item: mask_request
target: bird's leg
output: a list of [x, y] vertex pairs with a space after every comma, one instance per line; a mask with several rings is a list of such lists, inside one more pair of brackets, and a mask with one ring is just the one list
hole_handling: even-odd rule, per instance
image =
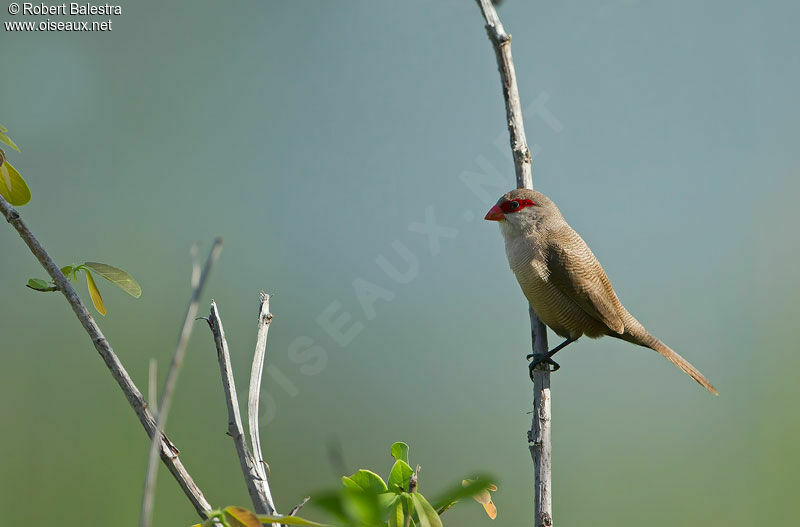
[[534, 369], [540, 364], [547, 364], [552, 366], [551, 372], [558, 370], [561, 366], [552, 359], [552, 356], [565, 347], [578, 339], [570, 337], [547, 353], [542, 355], [538, 354], [530, 354], [525, 357], [530, 361], [529, 368], [531, 375], [532, 375]]

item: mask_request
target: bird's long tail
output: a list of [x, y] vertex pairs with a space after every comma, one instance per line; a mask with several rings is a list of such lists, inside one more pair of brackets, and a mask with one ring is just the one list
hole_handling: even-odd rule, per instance
[[701, 385], [714, 395], [718, 395], [716, 388], [708, 381], [704, 375], [691, 364], [676, 352], [655, 337], [652, 337], [652, 341], [647, 342], [647, 347], [651, 348], [663, 356]]
[[658, 339], [650, 334], [630, 313], [625, 312], [625, 317], [623, 318], [625, 325], [625, 332], [621, 335], [612, 335], [618, 338], [642, 346], [649, 348], [659, 353], [667, 359], [714, 395], [719, 395], [716, 389], [701, 372], [676, 352]]

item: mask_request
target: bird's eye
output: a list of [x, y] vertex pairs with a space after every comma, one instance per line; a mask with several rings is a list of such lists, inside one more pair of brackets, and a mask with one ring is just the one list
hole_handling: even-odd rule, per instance
[[517, 212], [526, 208], [530, 206], [535, 205], [533, 201], [529, 199], [516, 199], [518, 200], [504, 201], [498, 206], [505, 214], [513, 213]]

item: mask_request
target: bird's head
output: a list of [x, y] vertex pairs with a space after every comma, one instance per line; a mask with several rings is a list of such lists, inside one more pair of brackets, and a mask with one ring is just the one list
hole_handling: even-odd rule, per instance
[[485, 216], [486, 220], [499, 222], [501, 229], [504, 233], [537, 231], [542, 224], [561, 217], [559, 210], [551, 200], [541, 193], [528, 189], [515, 189], [503, 195]]

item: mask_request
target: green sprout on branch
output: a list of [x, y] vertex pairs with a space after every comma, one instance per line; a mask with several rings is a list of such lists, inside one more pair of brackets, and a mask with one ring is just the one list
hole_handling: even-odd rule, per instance
[[497, 511], [488, 492], [498, 490], [488, 477], [481, 476], [475, 479], [466, 479], [455, 485], [438, 497], [430, 501], [419, 491], [419, 466], [412, 470], [408, 457], [409, 447], [405, 442], [395, 442], [389, 451], [395, 460], [386, 481], [375, 472], [363, 469], [342, 478], [342, 488], [313, 496], [310, 502], [336, 520], [331, 524], [323, 524], [296, 516], [276, 516], [258, 515], [242, 507], [229, 507], [211, 512], [205, 522], [193, 527], [206, 527], [221, 523], [227, 527], [259, 527], [264, 524], [274, 524], [314, 527], [443, 527], [440, 516], [462, 499], [470, 498], [482, 504], [491, 520], [496, 517]]
[[[94, 306], [101, 315], [105, 316], [107, 311], [103, 300], [93, 276], [92, 271], [120, 288], [127, 293], [135, 298], [140, 298], [142, 291], [141, 287], [131, 275], [125, 271], [107, 264], [95, 262], [86, 262], [79, 265], [69, 265], [61, 268], [61, 272], [67, 280], [78, 283], [78, 273], [82, 271], [86, 274], [88, 290]], [[51, 292], [60, 290], [54, 282], [32, 277], [25, 285], [29, 288], [41, 292]]]

